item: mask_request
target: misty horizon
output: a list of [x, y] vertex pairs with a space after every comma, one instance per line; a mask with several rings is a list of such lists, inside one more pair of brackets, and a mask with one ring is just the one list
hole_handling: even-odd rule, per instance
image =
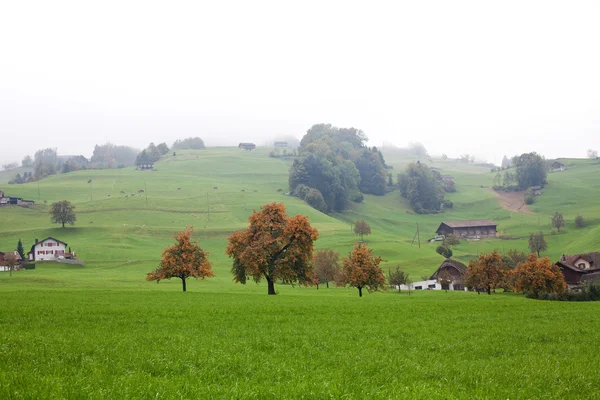
[[145, 2], [105, 3], [98, 7], [77, 2], [63, 2], [3, 5], [0, 15], [0, 34], [7, 39], [0, 62], [0, 131], [4, 140], [0, 150], [0, 165], [19, 161], [43, 148], [57, 148], [60, 154], [91, 156], [95, 144], [110, 143], [144, 149], [150, 142], [171, 144], [178, 139], [200, 136], [207, 146], [235, 146], [240, 142], [253, 142], [260, 146], [284, 135], [300, 139], [311, 126], [321, 123], [364, 130], [371, 146], [381, 147], [385, 142], [404, 148], [411, 142], [422, 142], [431, 155], [473, 155], [479, 160], [500, 164], [502, 157], [534, 151], [548, 158], [585, 158], [587, 149], [600, 150], [600, 57], [594, 50], [599, 33], [600, 4], [578, 3], [563, 7], [545, 2], [505, 2], [500, 7], [473, 1], [361, 5], [344, 2], [305, 2], [301, 6], [261, 1], [251, 4], [224, 1], [217, 4], [177, 3], [163, 7]]

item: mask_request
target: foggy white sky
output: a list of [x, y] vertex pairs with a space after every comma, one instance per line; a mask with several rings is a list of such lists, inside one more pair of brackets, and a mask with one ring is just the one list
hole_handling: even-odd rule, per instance
[[535, 150], [549, 157], [569, 156], [584, 157], [588, 148], [600, 149], [600, 1], [404, 1], [308, 1], [251, 1], [138, 1], [80, 1], [0, 2], [0, 163], [21, 160], [24, 155], [46, 147], [58, 147], [59, 153], [91, 155], [94, 144], [108, 142], [144, 147], [151, 141], [172, 143], [177, 138], [200, 135], [208, 145], [236, 144], [242, 140], [263, 144], [277, 135], [290, 134], [300, 138], [312, 124], [323, 122], [364, 129], [374, 146], [386, 141], [402, 146], [411, 141], [422, 141], [430, 153], [456, 156], [466, 152], [499, 163], [503, 155]]

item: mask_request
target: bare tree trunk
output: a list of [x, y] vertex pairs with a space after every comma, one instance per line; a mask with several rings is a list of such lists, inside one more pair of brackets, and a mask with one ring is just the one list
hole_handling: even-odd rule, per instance
[[328, 280], [326, 283], [326, 288], [329, 289]]
[[182, 282], [183, 292], [186, 292], [186, 280], [185, 278], [181, 278]]
[[270, 277], [266, 277], [268, 285], [268, 295], [276, 295], [276, 293], [274, 287], [274, 282]]
[[362, 297], [362, 287], [358, 287], [359, 293], [359, 297]]

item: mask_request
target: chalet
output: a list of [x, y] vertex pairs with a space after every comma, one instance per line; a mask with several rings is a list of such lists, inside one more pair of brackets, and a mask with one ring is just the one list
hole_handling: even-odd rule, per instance
[[286, 141], [275, 141], [274, 143], [274, 147], [277, 148], [287, 148], [288, 146], [288, 142]]
[[239, 143], [238, 148], [241, 150], [251, 151], [255, 149], [256, 147], [257, 146], [253, 143]]
[[530, 188], [532, 191], [534, 195], [541, 195], [542, 193], [541, 189], [543, 188], [539, 185], [535, 185], [537, 186], [531, 186]]
[[572, 255], [563, 255], [556, 264], [560, 269], [570, 290], [576, 289], [582, 284], [596, 280], [600, 280], [600, 252], [591, 252], [593, 253], [588, 253]]
[[565, 164], [562, 163], [557, 161], [553, 161], [550, 165], [550, 170], [553, 172], [558, 172], [563, 171], [567, 168], [565, 168]]
[[465, 221], [449, 221], [441, 223], [436, 232], [439, 235], [447, 235], [452, 234], [458, 237], [469, 238], [496, 237], [497, 233], [497, 225], [495, 222], [488, 220], [469, 220]]
[[[15, 257], [16, 261], [20, 263], [22, 261], [21, 257], [17, 251], [12, 251], [14, 252], [0, 252], [0, 271], [8, 271], [8, 266], [5, 261], [6, 261], [6, 256], [12, 253]], [[20, 267], [16, 265], [14, 269], [18, 269]]]
[[[411, 283], [411, 289], [418, 290], [451, 290], [466, 291], [467, 289], [464, 284], [464, 275], [467, 269], [467, 266], [455, 260], [446, 259], [431, 276], [428, 280]], [[452, 282], [447, 285], [442, 285], [438, 280], [438, 276], [443, 271], [447, 271], [452, 279]], [[409, 290], [408, 286], [404, 285], [400, 285], [400, 290]]]
[[154, 163], [140, 163], [142, 164], [138, 164], [136, 168], [138, 170], [153, 170], [154, 168]]
[[67, 243], [61, 241], [51, 237], [49, 237], [41, 241], [35, 240], [35, 244], [31, 248], [31, 250], [27, 253], [29, 261], [36, 261], [55, 260], [66, 255]]

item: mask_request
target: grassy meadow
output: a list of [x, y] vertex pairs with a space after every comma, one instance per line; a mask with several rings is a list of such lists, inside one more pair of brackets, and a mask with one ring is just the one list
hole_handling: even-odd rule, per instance
[[[396, 191], [380, 197], [369, 196], [343, 213], [323, 215], [294, 197], [286, 196], [289, 160], [269, 158], [266, 148], [244, 153], [227, 147], [199, 151], [183, 151], [156, 164], [157, 171], [136, 171], [132, 169], [83, 171], [50, 177], [38, 183], [1, 186], [10, 195], [36, 200], [35, 207], [0, 207], [0, 251], [12, 250], [21, 237], [27, 250], [35, 240], [51, 236], [67, 242], [84, 262], [85, 266], [38, 262], [36, 269], [0, 274], [0, 398], [445, 398], [600, 398], [600, 380], [595, 373], [595, 361], [584, 344], [600, 338], [600, 310], [595, 303], [566, 303], [534, 301], [515, 294], [480, 295], [461, 292], [373, 293], [359, 298], [355, 289], [276, 285], [279, 296], [266, 296], [266, 284], [234, 285], [224, 251], [228, 234], [244, 228], [249, 214], [266, 202], [285, 202], [289, 214], [305, 214], [320, 233], [316, 248], [333, 248], [345, 256], [357, 239], [350, 226], [357, 219], [366, 219], [374, 232], [364, 240], [384, 259], [384, 270], [399, 265], [415, 280], [432, 273], [443, 260], [425, 239], [432, 237], [441, 220], [492, 219], [498, 223], [502, 238], [460, 243], [454, 256], [465, 262], [482, 252], [515, 248], [526, 252], [528, 234], [540, 230], [546, 233], [551, 260], [563, 254], [600, 250], [600, 205], [596, 200], [600, 184], [596, 178], [600, 165], [589, 160], [567, 160], [567, 171], [549, 174], [549, 184], [527, 215], [506, 211], [490, 191], [494, 174], [485, 168], [436, 159], [432, 164], [455, 177], [457, 192], [449, 195], [455, 208], [441, 215], [415, 215]], [[145, 282], [145, 274], [156, 267], [163, 248], [172, 243], [172, 235], [187, 225], [195, 226], [195, 240], [210, 253], [216, 277], [202, 281], [190, 280], [187, 293], [182, 293], [180, 281]], [[50, 223], [48, 212], [51, 202], [66, 199], [76, 204], [77, 223], [64, 229]], [[568, 225], [559, 233], [552, 231], [549, 218], [556, 210], [564, 214]], [[410, 161], [389, 154], [385, 155], [395, 177]], [[587, 222], [586, 228], [575, 229], [574, 218], [581, 214]], [[419, 223], [421, 246], [411, 244]]]

